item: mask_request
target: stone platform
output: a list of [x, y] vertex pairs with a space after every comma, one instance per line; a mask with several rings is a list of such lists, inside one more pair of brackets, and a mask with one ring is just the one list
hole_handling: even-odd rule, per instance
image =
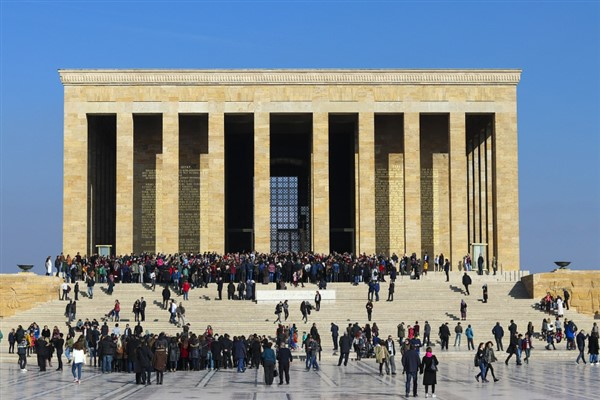
[[[277, 385], [277, 377], [273, 386], [265, 386], [263, 371], [251, 369], [242, 374], [232, 370], [165, 373], [164, 385], [136, 386], [134, 374], [119, 373], [101, 374], [97, 368], [84, 367], [80, 385], [72, 382], [73, 378], [66, 365], [63, 372], [49, 371], [41, 374], [33, 364], [27, 373], [20, 373], [15, 358], [15, 363], [0, 365], [0, 386], [3, 400], [18, 400], [75, 398], [79, 400], [98, 399], [154, 399], [187, 398], [192, 399], [209, 398], [213, 400], [226, 399], [328, 399], [365, 399], [374, 400], [404, 397], [405, 377], [399, 373], [395, 376], [379, 376], [374, 359], [352, 362], [345, 367], [338, 367], [331, 361], [324, 360], [318, 372], [304, 370], [304, 363], [295, 362], [291, 365], [291, 385]], [[512, 363], [507, 367], [501, 362], [495, 364], [496, 375], [501, 379], [496, 383], [477, 383], [474, 378], [477, 372], [469, 360], [446, 360], [443, 355], [438, 355], [440, 362], [436, 392], [438, 399], [522, 399], [538, 400], [555, 399], [583, 400], [597, 398], [597, 383], [600, 379], [600, 366], [576, 366], [573, 360], [536, 360], [533, 352], [533, 364], [517, 367]], [[418, 396], [424, 399], [424, 388], [421, 384], [423, 376], [419, 376]]]

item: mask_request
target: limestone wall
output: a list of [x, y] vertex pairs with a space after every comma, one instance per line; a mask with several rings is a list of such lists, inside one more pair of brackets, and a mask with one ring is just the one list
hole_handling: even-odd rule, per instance
[[18, 273], [16, 274], [0, 274], [0, 318], [8, 317], [13, 315], [20, 311], [28, 310], [41, 303], [58, 298], [62, 279], [55, 277], [40, 276], [33, 273]]
[[541, 299], [548, 291], [553, 295], [559, 295], [563, 296], [563, 288], [567, 289], [571, 296], [570, 301], [570, 305], [576, 308], [578, 312], [584, 313], [590, 315], [596, 315], [600, 314], [600, 271], [596, 270], [584, 271], [562, 270], [555, 270], [557, 271], [546, 273], [541, 273], [524, 276], [521, 280], [525, 286], [530, 296], [535, 299]]

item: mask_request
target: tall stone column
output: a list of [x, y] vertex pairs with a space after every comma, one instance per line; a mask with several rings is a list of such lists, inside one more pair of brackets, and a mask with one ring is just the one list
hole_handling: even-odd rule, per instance
[[420, 118], [419, 113], [414, 112], [404, 113], [404, 173], [405, 219], [405, 236], [406, 254], [416, 253], [418, 258], [422, 257], [421, 250], [421, 192], [420, 139]]
[[133, 179], [134, 175], [134, 139], [133, 116], [131, 112], [118, 112], [117, 117], [116, 170], [116, 245], [115, 254], [130, 254], [133, 250], [133, 219], [134, 185]]
[[502, 266], [503, 270], [520, 270], [519, 232], [518, 187], [518, 147], [516, 102], [512, 112], [496, 113], [494, 139], [495, 164], [496, 182], [496, 207], [495, 212], [497, 233], [498, 267]]
[[467, 174], [466, 139], [466, 117], [464, 112], [455, 112], [450, 114], [449, 144], [450, 184], [450, 237], [451, 241], [449, 253], [444, 256], [449, 259], [453, 268], [456, 270], [458, 263], [468, 251], [467, 201]]
[[[85, 113], [77, 112], [73, 104], [65, 101], [64, 108], [64, 159], [63, 220], [63, 252], [66, 257], [69, 253], [72, 257], [79, 252], [83, 254], [87, 253], [88, 245], [88, 231], [89, 227], [88, 214], [88, 133], [87, 118]], [[67, 90], [65, 90], [65, 100], [67, 97]]]
[[256, 112], [254, 115], [254, 249], [259, 252], [270, 253], [270, 116], [268, 112]]
[[359, 234], [357, 242], [357, 253], [375, 254], [376, 248], [376, 243], [375, 202], [375, 135], [374, 112], [359, 112], [359, 119], [358, 146], [358, 169], [359, 169], [357, 190], [359, 191], [358, 205], [359, 217]]
[[313, 241], [312, 246], [315, 253], [321, 253], [328, 254], [330, 251], [329, 186], [329, 147], [328, 114], [325, 112], [319, 112], [313, 114], [312, 182], [313, 205], [312, 206], [312, 221], [311, 225]]
[[160, 197], [161, 213], [161, 220], [157, 219], [157, 223], [161, 225], [161, 234], [159, 238], [158, 234], [159, 230], [157, 226], [157, 233], [156, 244], [157, 250], [167, 254], [177, 253], [179, 250], [179, 117], [176, 108], [176, 104], [170, 102], [168, 111], [163, 113], [162, 156], [162, 167], [161, 171], [162, 191], [157, 194], [157, 204]]
[[224, 171], [225, 167], [224, 159], [225, 155], [224, 142], [224, 114], [222, 108], [222, 103], [213, 104], [214, 111], [211, 110], [208, 117], [208, 148], [209, 154], [208, 161], [209, 165], [208, 178], [208, 225], [208, 240], [201, 239], [201, 246], [205, 249], [219, 253], [224, 253], [225, 247], [225, 177]]

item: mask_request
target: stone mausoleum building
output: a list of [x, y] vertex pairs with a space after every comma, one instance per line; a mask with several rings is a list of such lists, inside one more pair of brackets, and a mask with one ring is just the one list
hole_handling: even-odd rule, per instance
[[519, 269], [518, 153], [516, 96], [521, 70], [59, 70], [64, 90], [64, 218], [63, 249], [65, 253], [95, 253], [98, 245], [110, 245], [112, 253], [175, 252], [294, 251], [376, 253], [385, 255], [409, 253], [436, 255], [442, 253], [456, 266], [465, 254], [482, 253], [487, 263], [494, 256], [506, 271]]

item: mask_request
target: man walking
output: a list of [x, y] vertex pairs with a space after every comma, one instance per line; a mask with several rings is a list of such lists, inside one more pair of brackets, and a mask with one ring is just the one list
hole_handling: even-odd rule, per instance
[[342, 365], [342, 361], [344, 361], [344, 366], [347, 366], [349, 356], [350, 348], [351, 350], [352, 341], [348, 333], [349, 332], [344, 332], [343, 336], [340, 338], [339, 343], [340, 354], [338, 362], [338, 366]]
[[387, 347], [389, 355], [389, 362], [391, 370], [392, 375], [396, 375], [395, 356], [396, 352], [395, 351], [395, 345], [391, 335], [389, 335], [387, 341], [386, 340], [385, 344]]
[[406, 375], [406, 391], [405, 393], [406, 397], [409, 397], [410, 392], [411, 380], [413, 384], [413, 396], [417, 398], [417, 373], [419, 369], [420, 363], [419, 355], [412, 345], [411, 345], [409, 350], [405, 352], [402, 358], [403, 373], [407, 374]]
[[314, 297], [315, 303], [315, 307], [316, 311], [319, 311], [320, 309], [321, 297], [321, 293], [320, 295], [319, 291], [316, 291], [315, 298]]
[[366, 308], [367, 312], [368, 320], [370, 323], [372, 316], [373, 304], [371, 300], [368, 300], [367, 305], [366, 303]]
[[431, 327], [427, 320], [425, 322], [424, 328], [423, 343], [427, 345], [425, 346], [430, 346], [430, 339]]
[[470, 277], [467, 273], [468, 272], [464, 272], [463, 279], [462, 277], [462, 282], [465, 288], [466, 295], [470, 295], [469, 289], [469, 285], [473, 284], [472, 283], [472, 281]]
[[504, 335], [504, 331], [502, 327], [498, 321], [492, 330], [492, 333], [494, 336], [496, 342], [497, 350], [495, 351], [503, 351], [503, 348], [502, 339]]
[[140, 302], [140, 309], [139, 307], [141, 320], [143, 323], [145, 320], [145, 316], [146, 302], [143, 297], [141, 297]]
[[458, 342], [458, 347], [460, 347], [462, 334], [463, 333], [463, 329], [460, 322], [458, 322], [455, 328], [455, 340], [454, 347], [456, 347]]
[[338, 351], [338, 344], [339, 328], [335, 323], [331, 322], [331, 326], [330, 331], [331, 331], [334, 348], [334, 350], [333, 348], [334, 353]]
[[391, 281], [388, 287], [388, 299], [385, 301], [393, 301], [393, 297], [395, 289], [395, 283], [392, 281]]
[[584, 330], [582, 330], [577, 334], [576, 339], [577, 347], [579, 351], [579, 355], [577, 356], [576, 363], [579, 364], [579, 359], [583, 360], [583, 363], [586, 364], [584, 350], [585, 352], [585, 342], [589, 337], [590, 336], [585, 334]]
[[290, 365], [292, 362], [292, 355], [290, 349], [286, 347], [285, 343], [282, 342], [276, 357], [278, 362], [279, 378], [279, 385], [283, 384], [284, 376], [285, 373], [285, 378], [286, 384], [290, 384], [290, 377], [289, 373]]

